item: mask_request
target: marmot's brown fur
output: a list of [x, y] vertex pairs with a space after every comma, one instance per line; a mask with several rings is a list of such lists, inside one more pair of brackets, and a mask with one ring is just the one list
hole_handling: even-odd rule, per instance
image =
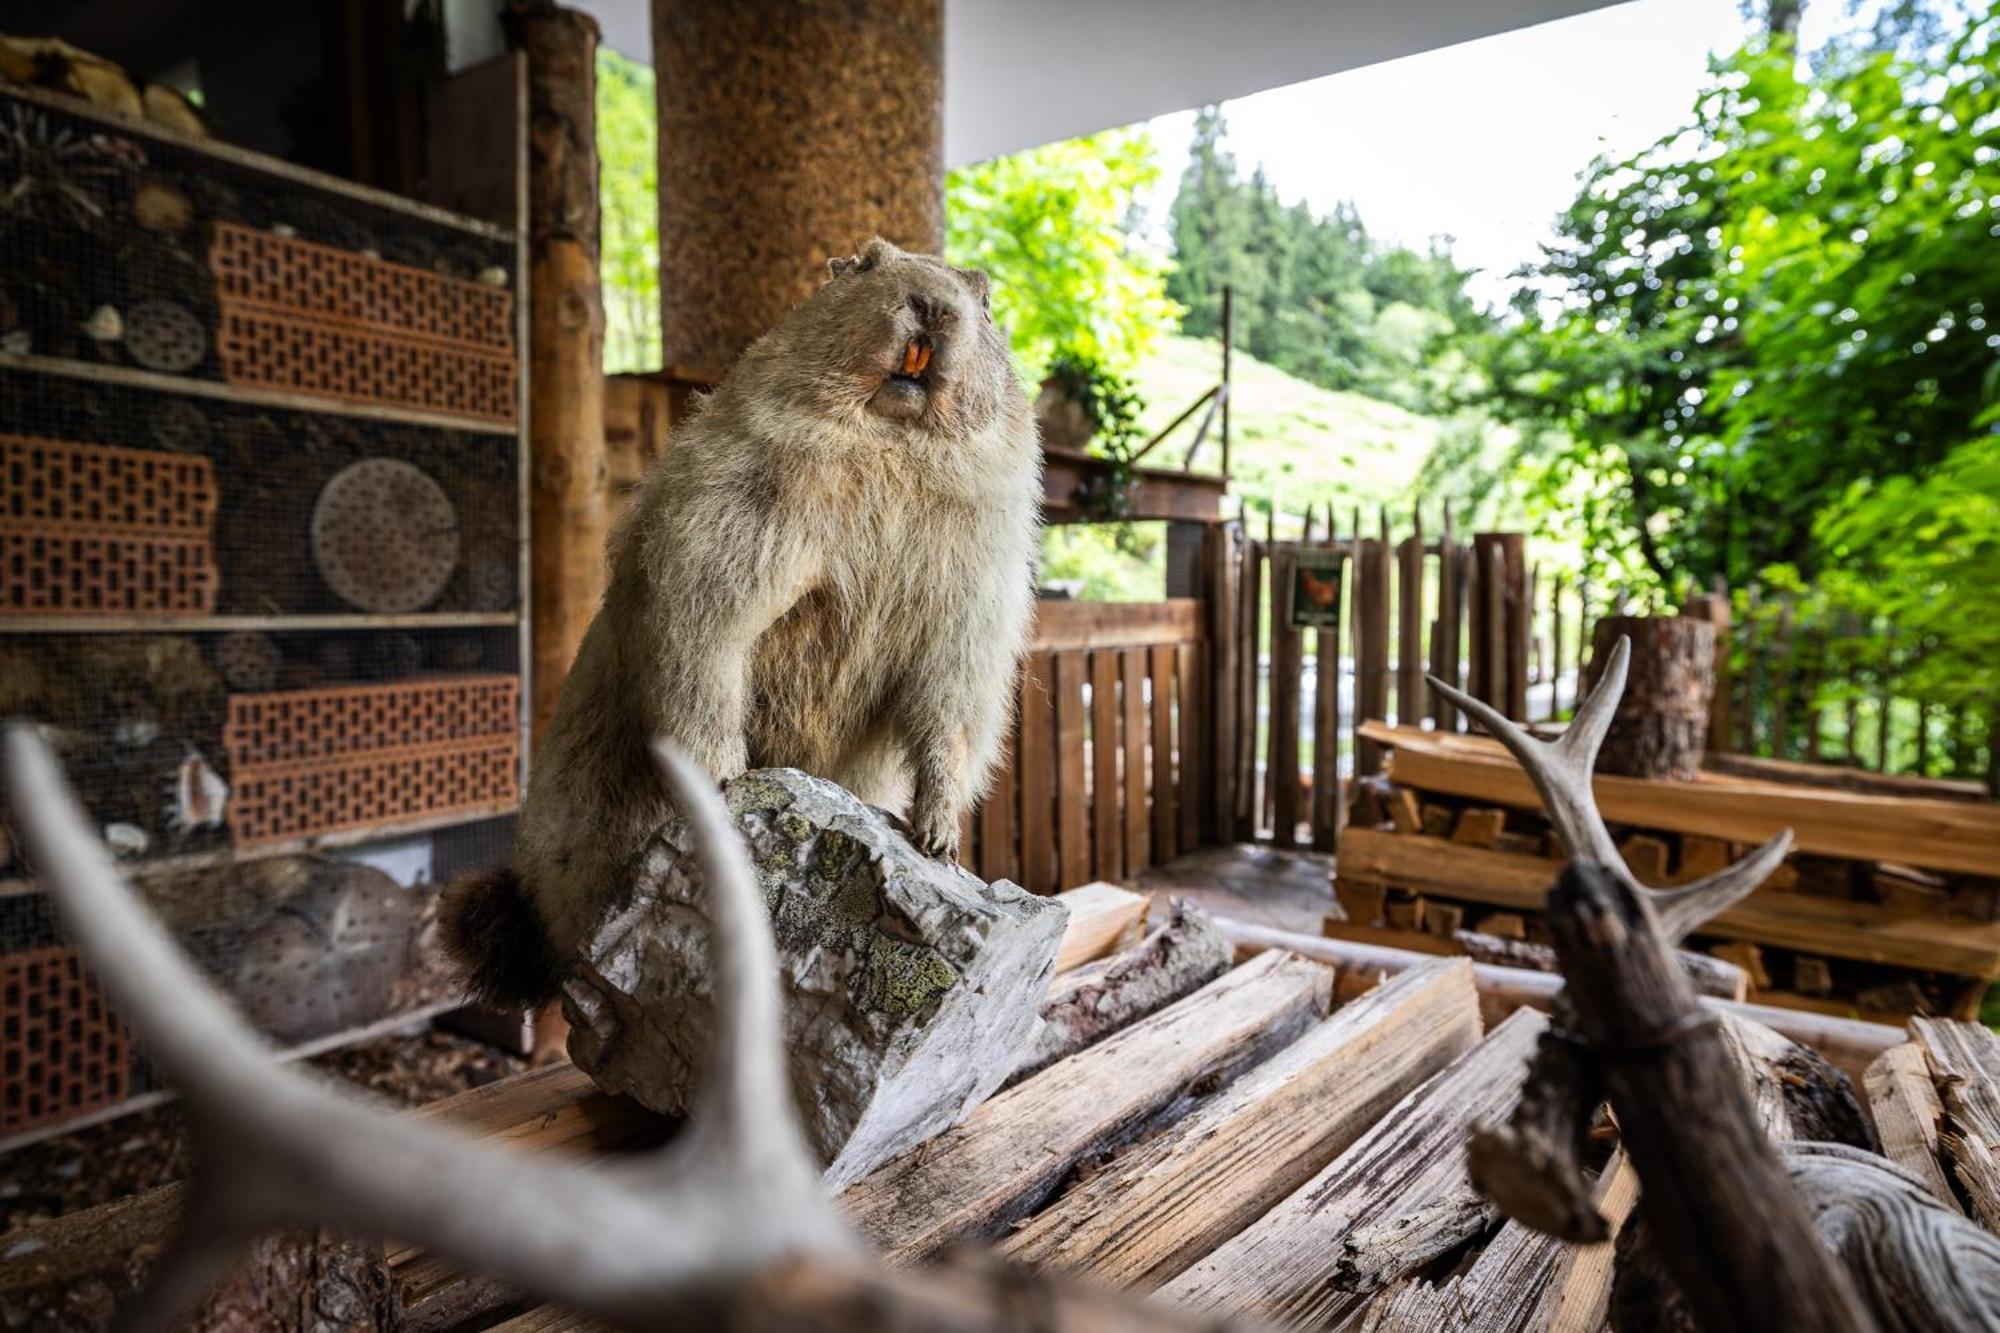
[[509, 1008], [552, 996], [566, 958], [596, 924], [669, 807], [645, 750], [653, 736], [673, 739], [720, 783], [752, 767], [792, 766], [839, 782], [866, 800], [893, 808], [905, 803], [916, 843], [938, 857], [955, 855], [961, 816], [981, 791], [1001, 741], [1031, 614], [1038, 525], [1040, 453], [1033, 418], [987, 306], [987, 278], [874, 240], [859, 257], [832, 261], [830, 281], [747, 351], [656, 462], [609, 542], [610, 583], [538, 747], [511, 868], [455, 883], [444, 899], [444, 936], [482, 999]]

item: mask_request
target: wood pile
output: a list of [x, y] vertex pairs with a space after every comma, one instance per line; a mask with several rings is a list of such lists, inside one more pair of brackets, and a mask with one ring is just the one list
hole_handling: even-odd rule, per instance
[[[1427, 958], [1355, 997], [1331, 967], [1273, 948], [991, 1098], [959, 1126], [847, 1188], [838, 1203], [859, 1232], [895, 1266], [929, 1263], [969, 1240], [1044, 1274], [1077, 1274], [1209, 1317], [1259, 1320], [1284, 1328], [1445, 1329], [1599, 1329], [1612, 1299], [1617, 1229], [1632, 1211], [1637, 1182], [1608, 1125], [1601, 1128], [1594, 1199], [1614, 1230], [1603, 1244], [1572, 1246], [1503, 1220], [1467, 1179], [1464, 1146], [1471, 1129], [1508, 1116], [1548, 1019], [1527, 1007], [1488, 1025], [1469, 959]], [[2000, 1133], [2000, 1041], [1963, 1025], [1919, 1019], [1870, 1074], [1866, 1096], [1886, 1154], [1912, 1171], [1929, 1159], [1931, 1180], [1968, 1211], [2000, 1196], [1992, 1154]], [[266, 1281], [318, 1284], [328, 1296], [392, 1289], [354, 1329], [524, 1332], [599, 1327], [553, 1308], [528, 1306], [497, 1276], [470, 1274], [409, 1246], [332, 1242], [309, 1230], [257, 1248], [251, 1260]], [[172, 1228], [185, 1195], [173, 1186], [0, 1239], [0, 1313], [13, 1320], [60, 1299], [66, 1328], [103, 1327], [90, 1316], [143, 1278], [144, 1257]], [[414, 1112], [524, 1152], [600, 1158], [656, 1146], [678, 1125], [598, 1090], [572, 1066], [522, 1073]], [[1729, 1052], [1750, 1080], [1760, 1120], [1777, 1135], [1868, 1137], [1845, 1078], [1778, 1033], [1732, 1016], [1725, 1023]], [[1112, 964], [1147, 947], [1126, 948], [1145, 901], [1105, 885], [1077, 892], [1067, 965]], [[259, 1283], [241, 1274], [218, 1291], [215, 1315]]]
[[[2000, 807], [1928, 794], [1913, 796], [1707, 771], [1690, 783], [1598, 775], [1596, 797], [1630, 869], [1646, 885], [1673, 887], [1721, 870], [1751, 845], [1786, 827], [1796, 831], [1796, 849], [1762, 889], [1704, 926], [1690, 946], [1743, 970], [1754, 1003], [1898, 1022], [1915, 1014], [1975, 1020], [1990, 983], [2000, 972]], [[1483, 737], [1368, 724], [1363, 730], [1391, 750], [1387, 782], [1364, 789], [1338, 845], [1336, 890], [1341, 907], [1324, 925], [1328, 936], [1531, 967], [1551, 967], [1540, 909], [1563, 857], [1528, 778], [1497, 744]]]

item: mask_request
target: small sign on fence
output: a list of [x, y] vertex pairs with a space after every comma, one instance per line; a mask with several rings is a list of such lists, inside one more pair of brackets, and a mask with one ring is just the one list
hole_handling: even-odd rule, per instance
[[1291, 610], [1290, 622], [1294, 627], [1339, 628], [1341, 606], [1340, 583], [1343, 552], [1334, 548], [1302, 547], [1296, 553], [1290, 598]]

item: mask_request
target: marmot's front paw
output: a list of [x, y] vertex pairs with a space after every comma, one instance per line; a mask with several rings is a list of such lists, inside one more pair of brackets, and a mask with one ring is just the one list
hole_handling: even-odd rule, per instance
[[959, 851], [960, 829], [959, 821], [947, 810], [919, 810], [911, 820], [913, 845], [926, 855], [936, 859], [956, 861]]

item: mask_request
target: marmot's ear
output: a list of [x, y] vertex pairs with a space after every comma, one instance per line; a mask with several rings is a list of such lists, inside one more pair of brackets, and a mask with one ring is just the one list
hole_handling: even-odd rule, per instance
[[828, 260], [827, 265], [830, 278], [839, 278], [854, 270], [859, 264], [859, 257], [849, 256], [847, 257], [833, 257]]
[[990, 311], [990, 280], [986, 272], [976, 269], [956, 269], [957, 273], [965, 282], [979, 301], [983, 309]]

